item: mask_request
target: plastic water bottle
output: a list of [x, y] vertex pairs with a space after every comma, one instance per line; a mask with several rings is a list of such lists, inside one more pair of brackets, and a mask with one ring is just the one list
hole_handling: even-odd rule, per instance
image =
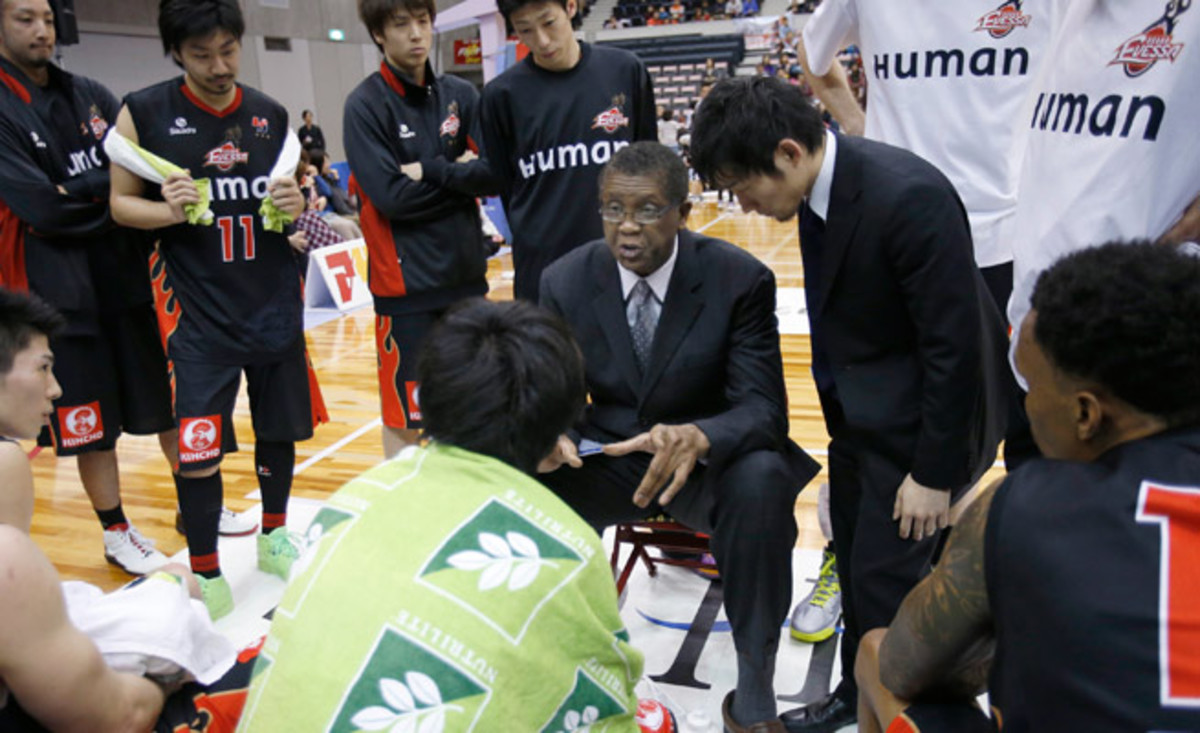
[[682, 733], [716, 733], [717, 729], [709, 715], [705, 712], [701, 710], [693, 710], [686, 715], [682, 729]]

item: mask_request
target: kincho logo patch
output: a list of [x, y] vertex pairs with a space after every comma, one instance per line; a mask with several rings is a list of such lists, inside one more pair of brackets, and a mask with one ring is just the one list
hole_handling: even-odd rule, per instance
[[418, 581], [456, 602], [515, 643], [519, 641], [538, 611], [585, 566], [585, 561], [576, 551], [507, 506], [494, 499], [487, 503], [438, 546], [419, 572]]
[[180, 443], [179, 459], [181, 463], [189, 463], [202, 461], [217, 457], [221, 454], [221, 415], [213, 415], [196, 418], [185, 418], [180, 421], [179, 439]]
[[74, 448], [101, 440], [104, 436], [104, 430], [98, 400], [84, 405], [61, 407], [57, 408], [57, 416], [61, 434], [61, 447], [66, 448]]

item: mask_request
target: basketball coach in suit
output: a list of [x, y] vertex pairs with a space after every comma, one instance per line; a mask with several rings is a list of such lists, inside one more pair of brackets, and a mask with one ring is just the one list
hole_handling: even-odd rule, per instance
[[815, 108], [793, 87], [772, 79], [738, 79], [719, 83], [707, 97], [693, 126], [692, 159], [699, 175], [736, 194], [743, 208], [786, 221], [799, 214], [801, 247], [813, 349], [813, 371], [830, 437], [831, 522], [843, 597], [842, 683], [826, 700], [783, 715], [788, 730], [815, 733], [835, 730], [855, 720], [854, 658], [860, 633], [890, 621], [906, 594], [927, 571], [954, 497], [971, 486], [992, 464], [1006, 424], [1006, 332], [975, 264], [967, 216], [953, 186], [934, 166], [906, 151], [862, 138], [835, 135], [825, 129]]
[[[781, 626], [791, 603], [791, 555], [797, 537], [793, 507], [799, 491], [820, 467], [788, 438], [787, 405], [775, 308], [775, 277], [761, 262], [729, 243], [688, 232], [687, 170], [678, 155], [656, 142], [638, 142], [617, 151], [600, 176], [600, 209], [606, 236], [565, 255], [543, 273], [539, 302], [568, 321], [583, 352], [590, 403], [575, 435], [561, 437], [558, 450], [543, 466], [545, 483], [596, 528], [666, 512], [686, 525], [711, 535], [711, 549], [724, 583], [725, 605], [738, 655], [738, 684], [725, 701], [754, 720], [776, 718], [773, 684], [774, 664]], [[603, 454], [579, 458], [575, 440], [582, 436], [606, 445]]]

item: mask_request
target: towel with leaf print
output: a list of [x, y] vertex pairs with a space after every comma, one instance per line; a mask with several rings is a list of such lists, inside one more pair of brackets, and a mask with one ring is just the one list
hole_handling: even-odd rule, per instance
[[636, 731], [634, 686], [642, 672], [642, 655], [630, 645], [619, 616], [613, 579], [598, 535], [567, 506], [534, 479], [492, 458], [436, 444], [412, 449], [351, 481], [332, 496], [307, 529], [306, 543], [261, 654], [239, 730], [399, 731], [417, 733], [460, 731]]

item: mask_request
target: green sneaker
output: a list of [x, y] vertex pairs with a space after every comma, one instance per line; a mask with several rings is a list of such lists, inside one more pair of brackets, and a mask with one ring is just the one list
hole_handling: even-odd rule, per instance
[[300, 556], [303, 546], [303, 540], [300, 535], [291, 532], [285, 527], [279, 527], [266, 534], [260, 533], [257, 538], [258, 562], [258, 569], [287, 581], [292, 565]]
[[222, 576], [210, 579], [197, 574], [196, 578], [201, 590], [203, 601], [213, 622], [231, 613], [234, 607], [231, 589], [226, 579]]

